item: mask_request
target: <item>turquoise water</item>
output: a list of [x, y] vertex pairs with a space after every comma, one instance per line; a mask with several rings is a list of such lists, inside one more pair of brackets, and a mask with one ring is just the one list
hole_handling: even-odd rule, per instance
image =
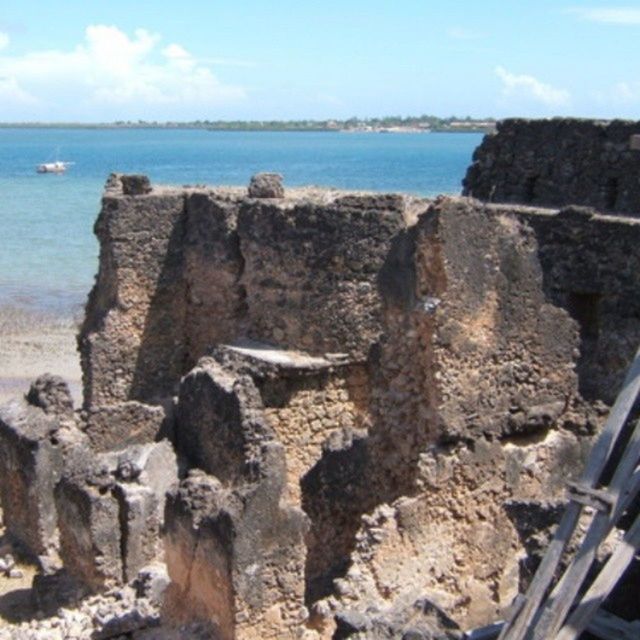
[[[175, 184], [247, 185], [251, 175], [259, 171], [276, 171], [284, 174], [286, 186], [317, 185], [353, 189], [405, 192], [422, 195], [460, 192], [461, 182], [474, 149], [481, 141], [481, 134], [374, 134], [243, 132], [210, 132], [203, 130], [158, 130], [0, 129], [0, 230], [2, 237], [0, 256], [0, 304], [67, 313], [83, 305], [97, 269], [97, 244], [91, 229], [98, 212], [102, 188], [109, 172], [146, 173], [154, 183]], [[75, 162], [65, 175], [36, 175], [36, 164], [57, 159]]]

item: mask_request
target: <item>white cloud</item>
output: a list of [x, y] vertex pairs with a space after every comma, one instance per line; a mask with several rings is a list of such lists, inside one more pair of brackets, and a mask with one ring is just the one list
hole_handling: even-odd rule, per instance
[[526, 98], [543, 104], [547, 106], [563, 106], [568, 104], [570, 100], [570, 94], [567, 90], [554, 87], [551, 85], [544, 83], [532, 76], [523, 74], [519, 75], [511, 73], [502, 66], [495, 67], [495, 72], [502, 82], [502, 95], [507, 98]]
[[629, 7], [608, 7], [580, 8], [577, 7], [568, 9], [568, 12], [576, 15], [580, 18], [584, 20], [606, 24], [623, 25], [640, 25], [640, 9]]
[[640, 104], [640, 81], [631, 82], [621, 81], [615, 84], [606, 91], [599, 91], [592, 93], [599, 104], [612, 105], [618, 107]]
[[[97, 119], [102, 117], [121, 118], [186, 118], [211, 116], [211, 108], [240, 101], [245, 97], [244, 88], [221, 83], [207, 65], [194, 57], [181, 45], [173, 43], [161, 49], [161, 36], [140, 28], [131, 36], [114, 26], [92, 25], [85, 30], [84, 41], [71, 50], [55, 50], [35, 51], [19, 56], [0, 55], [0, 78], [4, 78], [3, 85], [12, 89], [13, 102], [41, 104], [42, 117], [32, 108], [33, 117]], [[8, 119], [3, 112], [10, 110], [10, 105], [0, 104], [0, 120]]]
[[8, 34], [0, 31], [0, 50], [7, 48], [10, 42], [10, 38]]
[[170, 59], [186, 59], [191, 58], [190, 54], [179, 44], [172, 43], [165, 48], [162, 52], [164, 56]]
[[618, 82], [613, 86], [612, 95], [613, 99], [619, 102], [633, 102], [640, 101], [640, 82]]
[[14, 78], [0, 77], [0, 103], [11, 103], [23, 106], [36, 104], [37, 100], [20, 87]]

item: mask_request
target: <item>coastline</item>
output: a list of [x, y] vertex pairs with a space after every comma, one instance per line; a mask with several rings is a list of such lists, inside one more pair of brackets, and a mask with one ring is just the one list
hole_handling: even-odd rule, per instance
[[16, 306], [0, 305], [0, 405], [27, 392], [30, 384], [35, 378], [44, 373], [49, 373], [61, 376], [69, 385], [76, 407], [81, 405], [81, 373], [78, 353], [76, 347], [76, 336], [78, 329], [78, 321], [70, 314], [55, 314], [30, 310]]

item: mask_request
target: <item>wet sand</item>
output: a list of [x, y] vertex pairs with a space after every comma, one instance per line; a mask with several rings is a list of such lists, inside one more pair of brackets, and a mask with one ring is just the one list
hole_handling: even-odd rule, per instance
[[34, 379], [43, 372], [62, 376], [69, 385], [77, 408], [81, 399], [81, 373], [76, 345], [76, 335], [78, 331], [78, 320], [71, 317], [63, 317], [12, 307], [0, 307], [0, 403], [25, 393]]

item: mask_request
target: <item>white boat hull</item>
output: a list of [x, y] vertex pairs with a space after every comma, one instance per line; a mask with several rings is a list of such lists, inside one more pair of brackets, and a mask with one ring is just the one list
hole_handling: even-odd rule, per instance
[[58, 161], [50, 163], [45, 163], [38, 165], [36, 169], [38, 173], [63, 173], [67, 170], [68, 163]]

